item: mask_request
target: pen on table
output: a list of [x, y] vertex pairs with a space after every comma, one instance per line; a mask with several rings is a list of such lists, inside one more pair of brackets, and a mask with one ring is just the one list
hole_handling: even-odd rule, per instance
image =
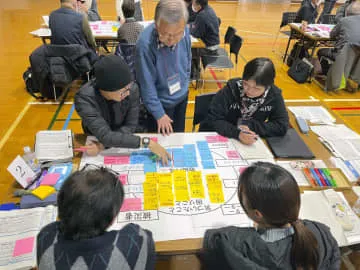
[[[253, 133], [249, 131], [241, 130], [240, 131], [240, 132], [246, 134], [253, 135]], [[253, 139], [257, 140], [257, 138], [258, 140], [257, 135], [254, 136], [257, 136]]]
[[82, 147], [74, 148], [73, 151], [76, 152], [86, 152], [87, 150], [87, 148], [83, 146]]

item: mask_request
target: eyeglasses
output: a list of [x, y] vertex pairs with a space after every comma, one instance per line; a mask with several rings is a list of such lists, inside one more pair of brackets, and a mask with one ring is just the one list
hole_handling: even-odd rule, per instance
[[158, 30], [159, 37], [162, 38], [169, 39], [173, 38], [171, 39], [176, 39], [181, 37], [185, 35], [185, 31], [184, 30], [180, 32], [173, 34], [166, 33], [162, 33]]
[[76, 0], [82, 4], [83, 4], [87, 1], [84, 0]]
[[93, 164], [87, 163], [86, 163], [80, 171], [84, 171], [99, 170], [105, 170], [109, 172], [115, 176], [117, 180], [114, 185], [116, 188], [120, 180], [118, 179], [120, 175], [119, 173], [115, 171], [110, 168]]

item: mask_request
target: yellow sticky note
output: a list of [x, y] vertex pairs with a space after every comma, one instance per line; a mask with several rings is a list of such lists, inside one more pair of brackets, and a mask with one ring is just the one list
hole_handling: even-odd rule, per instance
[[35, 196], [42, 200], [43, 200], [52, 194], [56, 192], [55, 188], [51, 186], [39, 186], [39, 187], [33, 190], [32, 193]]
[[181, 170], [178, 171], [174, 171], [173, 173], [174, 185], [175, 195], [176, 201], [189, 201], [190, 199], [188, 188], [188, 185], [186, 176], [186, 172]]
[[158, 197], [156, 196], [145, 196], [144, 194], [144, 210], [157, 210], [158, 208]]
[[206, 177], [207, 184], [209, 197], [211, 203], [223, 203], [224, 201], [224, 195], [221, 180], [218, 174], [207, 174]]
[[118, 28], [119, 27], [113, 26], [112, 27], [112, 32], [117, 32]]
[[146, 173], [145, 178], [145, 182], [158, 183], [159, 177], [158, 173]]
[[160, 191], [159, 189], [159, 203], [161, 207], [169, 207], [174, 206], [174, 198], [173, 193], [167, 190]]
[[203, 184], [201, 171], [190, 171], [188, 174], [190, 189], [190, 194], [191, 198], [205, 198], [205, 194]]
[[158, 196], [157, 183], [153, 181], [146, 181], [143, 183], [144, 201], [144, 210], [154, 210], [158, 209]]

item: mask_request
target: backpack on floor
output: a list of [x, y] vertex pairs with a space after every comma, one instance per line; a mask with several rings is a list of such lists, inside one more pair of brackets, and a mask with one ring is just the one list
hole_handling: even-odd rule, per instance
[[[304, 47], [304, 45], [299, 42], [296, 42], [293, 47], [290, 53], [290, 54], [287, 59], [287, 64], [290, 68], [292, 66], [295, 61], [295, 60], [299, 59], [308, 58], [309, 56], [307, 51]], [[298, 57], [296, 57], [296, 55], [298, 52]]]

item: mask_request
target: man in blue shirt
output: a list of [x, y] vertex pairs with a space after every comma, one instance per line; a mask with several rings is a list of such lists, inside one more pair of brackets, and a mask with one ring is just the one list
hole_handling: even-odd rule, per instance
[[173, 132], [184, 132], [185, 126], [185, 117], [188, 95], [188, 88], [191, 65], [191, 42], [189, 30], [186, 26], [188, 15], [187, 9], [183, 0], [160, 0], [156, 7], [155, 14], [155, 22], [144, 30], [140, 35], [136, 45], [136, 75], [140, 88], [142, 100], [148, 111], [151, 114], [148, 123], [148, 132], [160, 132], [164, 135], [168, 135]]

